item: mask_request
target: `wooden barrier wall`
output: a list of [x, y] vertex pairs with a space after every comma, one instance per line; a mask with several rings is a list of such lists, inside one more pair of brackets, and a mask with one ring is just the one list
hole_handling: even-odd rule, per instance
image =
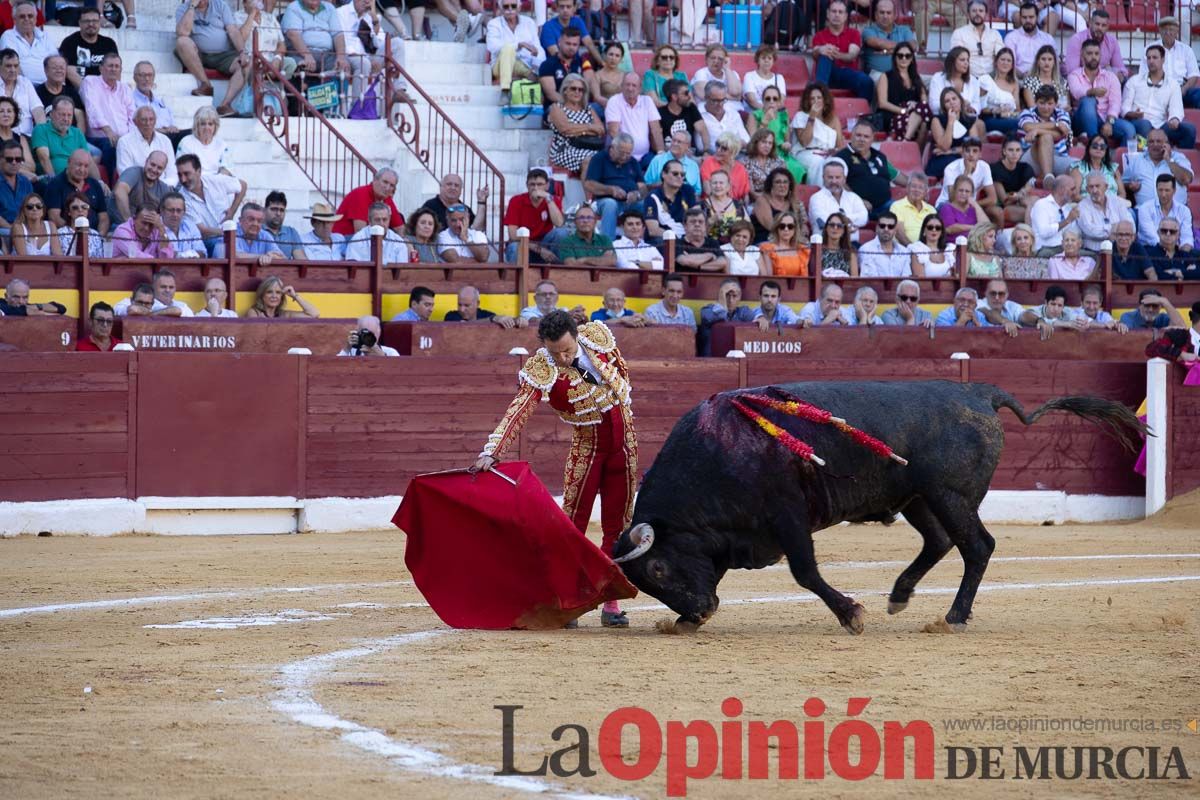
[[[520, 357], [355, 359], [315, 356], [148, 353], [7, 355], [0, 419], [9, 435], [0, 465], [0, 500], [162, 496], [374, 496], [401, 493], [412, 474], [470, 465], [514, 393]], [[630, 359], [643, 470], [649, 467], [678, 416], [721, 389], [799, 380], [960, 380], [962, 364], [945, 359], [841, 360], [764, 358], [756, 359]], [[1078, 493], [1139, 495], [1143, 481], [1130, 470], [1134, 459], [1089, 422], [1054, 414], [1028, 429], [1003, 411], [1008, 444], [992, 486], [1001, 489], [1052, 489]], [[1084, 393], [1113, 398], [1136, 408], [1144, 395], [1145, 365], [1137, 363], [1002, 359], [970, 362], [971, 379], [1005, 386], [1029, 410], [1055, 396]], [[539, 409], [508, 458], [529, 460], [550, 488], [557, 491], [571, 430], [547, 409]], [[1176, 418], [1171, 491], [1178, 494], [1200, 485], [1195, 459], [1200, 392], [1175, 385], [1172, 404]]]
[[1168, 407], [1172, 422], [1172, 434], [1168, 452], [1168, 497], [1180, 495], [1200, 486], [1200, 387], [1187, 387], [1182, 385], [1183, 371], [1182, 367], [1174, 367], [1168, 380], [1170, 394]]

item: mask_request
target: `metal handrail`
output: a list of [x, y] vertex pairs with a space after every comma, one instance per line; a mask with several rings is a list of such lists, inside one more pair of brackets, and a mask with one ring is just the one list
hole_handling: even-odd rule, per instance
[[[254, 34], [252, 80], [255, 116], [303, 172], [321, 195], [335, 208], [349, 191], [372, 182], [377, 169], [307, 99], [296, 87], [291, 84], [259, 50], [258, 30]], [[265, 101], [269, 97], [274, 98], [279, 108]], [[297, 117], [289, 114], [291, 107], [298, 111]]]
[[[392, 35], [388, 34], [383, 52], [386, 60], [384, 93], [387, 125], [429, 174], [439, 181], [448, 174], [458, 174], [463, 178], [464, 188], [463, 192], [464, 204], [475, 208], [476, 192], [485, 188], [488, 193], [489, 214], [484, 229], [488, 241], [498, 243], [499, 255], [503, 259], [505, 244], [505, 227], [501, 221], [506, 202], [504, 174], [392, 56]], [[411, 96], [399, 95], [394, 88], [396, 78], [403, 78], [409, 93], [415, 92], [425, 103], [420, 108]]]

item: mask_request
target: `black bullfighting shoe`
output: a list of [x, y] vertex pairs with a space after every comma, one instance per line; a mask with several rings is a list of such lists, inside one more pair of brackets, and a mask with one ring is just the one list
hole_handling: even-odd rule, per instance
[[563, 627], [565, 629], [577, 629], [579, 626], [578, 619], [573, 619], [566, 623]]
[[620, 628], [629, 627], [629, 622], [628, 617], [624, 611], [616, 612], [606, 612], [602, 611], [601, 622], [604, 627]]

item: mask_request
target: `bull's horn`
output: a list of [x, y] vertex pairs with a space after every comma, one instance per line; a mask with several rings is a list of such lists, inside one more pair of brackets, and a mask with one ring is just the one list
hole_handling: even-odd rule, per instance
[[614, 563], [621, 563], [632, 560], [646, 553], [654, 543], [654, 532], [650, 524], [642, 523], [631, 529], [629, 537], [631, 542], [635, 545], [633, 550], [623, 556], [613, 559]]

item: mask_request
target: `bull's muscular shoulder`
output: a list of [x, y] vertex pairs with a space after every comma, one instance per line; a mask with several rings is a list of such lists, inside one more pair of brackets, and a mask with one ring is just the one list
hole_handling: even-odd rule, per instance
[[520, 371], [518, 377], [521, 382], [543, 392], [548, 392], [555, 382], [558, 376], [558, 369], [549, 353], [545, 348], [541, 348], [528, 359]]
[[582, 344], [591, 350], [601, 353], [609, 353], [616, 349], [616, 339], [612, 332], [605, 323], [598, 321], [592, 321], [578, 327], [578, 338]]

